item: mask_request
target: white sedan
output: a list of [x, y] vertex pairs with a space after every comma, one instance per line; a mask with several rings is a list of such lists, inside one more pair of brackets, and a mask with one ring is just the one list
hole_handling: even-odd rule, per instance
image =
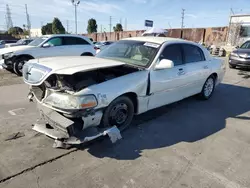
[[30, 101], [34, 97], [38, 103], [38, 107], [41, 113], [40, 123], [35, 124], [33, 129], [49, 136], [60, 142], [60, 144], [78, 144], [89, 141], [106, 134], [110, 136], [113, 141], [120, 138], [119, 133], [130, 125], [134, 116], [159, 107], [181, 100], [190, 96], [198, 94], [203, 99], [208, 100], [212, 95], [216, 85], [220, 83], [224, 76], [226, 68], [224, 61], [211, 57], [208, 51], [202, 46], [198, 44], [184, 40], [161, 37], [138, 37], [121, 40], [106, 48], [97, 54], [96, 57], [66, 57], [46, 58], [38, 60], [31, 60], [24, 66], [23, 73], [24, 81], [31, 86], [29, 95]]

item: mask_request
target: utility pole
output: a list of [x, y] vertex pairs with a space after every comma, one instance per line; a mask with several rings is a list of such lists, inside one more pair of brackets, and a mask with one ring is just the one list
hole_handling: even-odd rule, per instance
[[13, 24], [11, 16], [11, 12], [9, 7], [7, 3], [6, 5], [6, 26], [7, 30], [8, 30], [13, 27]]
[[101, 34], [102, 32], [102, 24], [101, 26]]
[[183, 38], [183, 34], [184, 22], [185, 13], [185, 9], [182, 9], [182, 15], [181, 19], [182, 17], [181, 28], [181, 38]]
[[75, 31], [77, 35], [77, 7], [80, 3], [80, 0], [71, 0], [72, 3], [75, 8]]
[[30, 33], [31, 25], [29, 16], [27, 6], [27, 4], [25, 4], [26, 15], [27, 23], [27, 28], [29, 35], [30, 38]]
[[185, 14], [185, 9], [182, 9], [182, 15], [181, 19], [182, 17], [181, 27], [183, 30], [184, 26], [184, 22]]
[[109, 23], [110, 29], [110, 41], [111, 39], [111, 34], [112, 22], [112, 16], [110, 16], [110, 25]]
[[125, 18], [125, 28], [124, 26], [126, 32], [127, 28], [127, 18]]
[[67, 32], [68, 34], [69, 24], [68, 19], [67, 21], [66, 19], [66, 24]]

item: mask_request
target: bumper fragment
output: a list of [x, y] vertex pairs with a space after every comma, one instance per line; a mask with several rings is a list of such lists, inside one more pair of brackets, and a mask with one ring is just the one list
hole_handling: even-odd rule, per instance
[[[97, 111], [94, 115], [90, 113], [89, 117], [82, 117], [82, 121], [73, 120], [64, 116], [58, 112], [42, 105], [38, 104], [38, 108], [40, 112], [41, 117], [34, 126], [33, 129], [34, 130], [41, 133], [46, 135], [51, 138], [55, 140], [53, 147], [58, 148], [66, 148], [70, 145], [77, 145], [85, 143], [96, 139], [100, 137], [108, 135], [112, 143], [114, 143], [118, 140], [122, 138], [119, 129], [115, 126], [107, 128], [99, 128], [96, 123], [101, 119], [102, 113], [98, 112]], [[97, 120], [90, 121], [89, 118], [94, 119], [96, 118]], [[88, 125], [85, 128], [85, 123]]]

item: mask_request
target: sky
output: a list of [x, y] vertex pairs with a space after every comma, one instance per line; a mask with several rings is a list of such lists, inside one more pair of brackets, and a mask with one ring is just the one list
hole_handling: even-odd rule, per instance
[[[111, 15], [111, 21], [112, 27], [117, 23], [121, 22], [125, 30], [146, 29], [144, 25], [145, 19], [154, 21], [154, 26], [160, 28], [168, 29], [169, 28], [181, 28], [181, 15], [182, 9], [185, 9], [184, 20], [184, 27], [188, 28], [195, 27], [207, 27], [224, 26], [228, 25], [230, 12], [233, 14], [250, 14], [250, 0], [81, 0], [81, 1], [77, 9], [78, 14], [78, 33], [86, 33], [88, 19], [92, 18], [96, 19], [98, 26], [98, 32], [102, 30], [108, 32], [110, 28], [109, 24]], [[47, 23], [52, 21], [54, 17], [58, 17], [69, 32], [75, 32], [74, 11], [74, 7], [71, 2], [71, 0], [0, 0], [0, 30], [5, 29], [6, 25], [5, 17], [6, 13], [6, 4], [10, 6], [12, 20], [14, 26], [21, 26], [26, 23], [25, 4], [27, 4], [29, 14], [32, 28], [39, 28]], [[125, 29], [125, 22], [127, 26]]]

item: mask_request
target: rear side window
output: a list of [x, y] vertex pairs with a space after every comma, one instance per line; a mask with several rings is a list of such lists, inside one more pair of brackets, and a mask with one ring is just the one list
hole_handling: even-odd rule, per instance
[[183, 44], [183, 48], [184, 54], [185, 63], [191, 63], [196, 62], [205, 61], [205, 59], [203, 51], [198, 47], [194, 45], [187, 44]]
[[172, 44], [174, 45], [170, 45], [165, 48], [160, 56], [160, 60], [165, 59], [172, 60], [174, 64], [174, 66], [182, 65], [183, 63], [183, 58], [182, 54], [181, 45], [177, 44]]
[[81, 38], [75, 37], [64, 37], [64, 45], [89, 45], [89, 43], [85, 40]]

